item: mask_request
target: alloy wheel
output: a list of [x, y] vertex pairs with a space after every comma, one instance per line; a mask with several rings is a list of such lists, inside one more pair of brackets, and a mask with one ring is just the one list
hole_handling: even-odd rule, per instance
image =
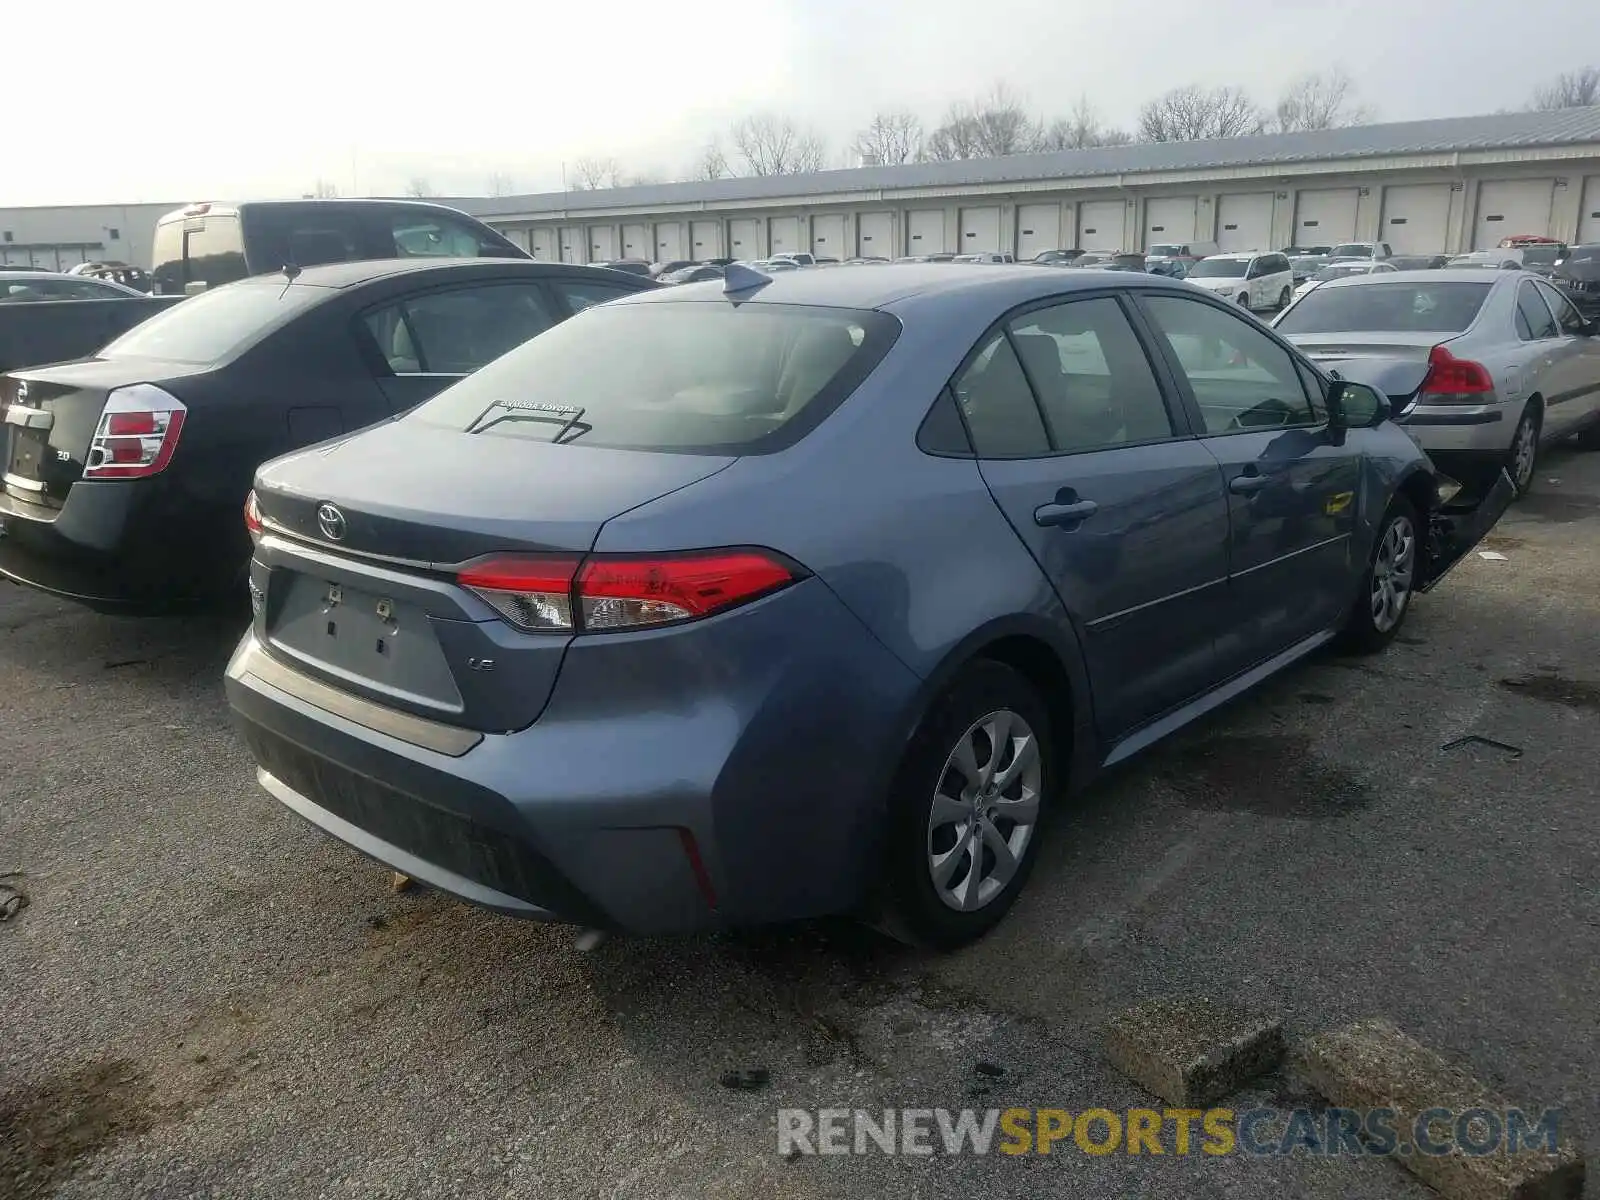
[[1038, 821], [1043, 768], [1036, 732], [1018, 712], [1001, 708], [978, 719], [962, 735], [948, 755], [933, 797], [927, 833], [927, 865], [937, 896], [948, 907], [965, 913], [984, 908], [1006, 890], [1028, 851]]
[[1537, 449], [1537, 429], [1534, 416], [1531, 412], [1524, 415], [1517, 428], [1513, 441], [1510, 454], [1511, 473], [1519, 494], [1527, 490], [1533, 479]]
[[1378, 632], [1387, 633], [1399, 623], [1411, 598], [1416, 558], [1416, 539], [1414, 527], [1409, 517], [1402, 515], [1393, 520], [1384, 533], [1373, 567], [1370, 600], [1372, 622]]

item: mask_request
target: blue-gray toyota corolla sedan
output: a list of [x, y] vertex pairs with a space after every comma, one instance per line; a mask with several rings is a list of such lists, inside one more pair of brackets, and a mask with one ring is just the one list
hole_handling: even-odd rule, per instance
[[958, 945], [993, 926], [1023, 887], [1050, 813], [1046, 802], [1331, 640], [1372, 650], [1392, 639], [1412, 603], [1492, 525], [1509, 500], [1509, 481], [1445, 504], [1434, 469], [1369, 388], [1329, 377], [1256, 319], [1181, 281], [1132, 274], [909, 265], [764, 274], [736, 266], [724, 281], [641, 294], [583, 312], [388, 423], [262, 466], [245, 511], [256, 545], [250, 580], [255, 620], [228, 667], [227, 690], [270, 794], [335, 837], [431, 886], [503, 912], [640, 933], [685, 931], [856, 910], [925, 945]]

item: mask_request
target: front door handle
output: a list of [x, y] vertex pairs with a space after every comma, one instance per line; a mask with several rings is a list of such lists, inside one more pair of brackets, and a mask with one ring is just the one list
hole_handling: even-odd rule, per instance
[[1254, 472], [1250, 472], [1234, 477], [1229, 483], [1229, 490], [1233, 493], [1239, 495], [1250, 495], [1264, 488], [1269, 482], [1269, 478], [1265, 475]]
[[1098, 510], [1098, 504], [1091, 500], [1076, 499], [1066, 500], [1058, 497], [1057, 502], [1042, 505], [1035, 509], [1034, 518], [1037, 525], [1045, 527], [1073, 525], [1095, 514]]

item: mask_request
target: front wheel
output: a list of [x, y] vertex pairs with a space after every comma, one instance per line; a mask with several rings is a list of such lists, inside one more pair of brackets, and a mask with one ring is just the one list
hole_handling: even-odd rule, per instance
[[1357, 596], [1348, 614], [1339, 638], [1340, 648], [1357, 653], [1369, 653], [1384, 649], [1396, 635], [1410, 609], [1417, 581], [1421, 546], [1421, 535], [1416, 509], [1405, 497], [1397, 495], [1392, 501], [1375, 544]]
[[958, 947], [983, 935], [1005, 916], [1031, 872], [1046, 803], [1057, 781], [1048, 709], [1035, 688], [1020, 673], [998, 662], [979, 660], [969, 665], [925, 719], [902, 764], [890, 802], [887, 860], [888, 931], [908, 941], [941, 949]]

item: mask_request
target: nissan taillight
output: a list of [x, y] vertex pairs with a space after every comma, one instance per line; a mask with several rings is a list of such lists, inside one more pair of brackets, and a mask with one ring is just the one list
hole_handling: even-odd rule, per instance
[[707, 617], [766, 595], [800, 580], [804, 571], [778, 556], [760, 549], [735, 548], [662, 555], [592, 555], [583, 559], [561, 555], [508, 555], [484, 559], [458, 574], [457, 581], [482, 598], [512, 625], [529, 632], [593, 632], [634, 629], [684, 622]]
[[1493, 378], [1481, 363], [1456, 357], [1443, 345], [1435, 345], [1429, 353], [1427, 372], [1419, 388], [1418, 404], [1476, 404], [1489, 403], [1494, 389]]
[[187, 411], [183, 403], [159, 387], [149, 384], [137, 384], [114, 390], [109, 395], [90, 445], [83, 474], [84, 479], [135, 479], [156, 475], [168, 465], [176, 448]]

